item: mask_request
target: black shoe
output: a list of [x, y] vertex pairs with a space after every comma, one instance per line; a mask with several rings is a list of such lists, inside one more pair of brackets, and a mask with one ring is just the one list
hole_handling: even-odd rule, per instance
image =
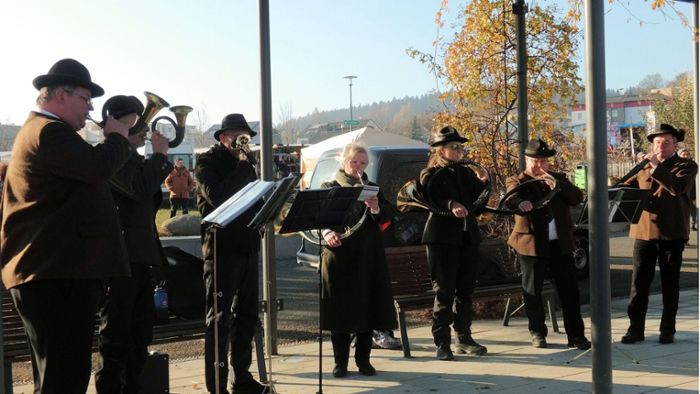
[[626, 344], [633, 344], [637, 342], [644, 341], [645, 339], [644, 335], [640, 333], [637, 333], [629, 331], [621, 338], [621, 343]]
[[347, 364], [336, 364], [332, 372], [333, 376], [337, 378], [341, 378], [346, 376], [348, 371], [347, 368]]
[[568, 347], [571, 348], [576, 348], [580, 350], [587, 350], [591, 348], [591, 342], [584, 336], [580, 336], [569, 340], [568, 343]]
[[460, 337], [455, 347], [455, 352], [459, 354], [464, 354], [477, 356], [481, 356], [487, 354], [487, 348], [479, 344], [470, 336], [466, 336]]
[[361, 364], [358, 365], [358, 370], [360, 374], [367, 376], [372, 376], [376, 375], [376, 369], [368, 362]]
[[449, 346], [445, 347], [446, 346], [439, 346], [437, 349], [436, 353], [436, 357], [438, 360], [447, 361], [454, 360], [454, 355], [452, 351]]
[[544, 336], [542, 336], [537, 334], [532, 336], [531, 342], [533, 347], [538, 348], [547, 348], [547, 342]]
[[254, 380], [250, 380], [239, 383], [234, 383], [233, 387], [232, 394], [261, 394], [265, 393], [268, 387]]
[[659, 340], [658, 338], [659, 343], [664, 344], [669, 344], [674, 342], [674, 333], [667, 331], [662, 331], [659, 336]]

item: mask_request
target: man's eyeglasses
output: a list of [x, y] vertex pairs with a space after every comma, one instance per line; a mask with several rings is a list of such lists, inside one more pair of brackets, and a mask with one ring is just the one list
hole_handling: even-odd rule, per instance
[[457, 151], [463, 152], [465, 151], [465, 147], [461, 144], [457, 143], [452, 144], [446, 145], [447, 148]]
[[91, 98], [87, 97], [72, 90], [65, 89], [66, 92], [72, 95], [75, 95], [85, 101], [85, 102], [88, 106], [92, 106], [92, 103]]

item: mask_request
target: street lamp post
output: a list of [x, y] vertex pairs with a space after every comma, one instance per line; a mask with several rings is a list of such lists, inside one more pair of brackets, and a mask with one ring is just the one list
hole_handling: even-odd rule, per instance
[[349, 83], [349, 90], [350, 110], [350, 131], [352, 131], [353, 112], [352, 99], [352, 80], [358, 77], [353, 75], [347, 75], [349, 76], [344, 76], [345, 79], [348, 79]]

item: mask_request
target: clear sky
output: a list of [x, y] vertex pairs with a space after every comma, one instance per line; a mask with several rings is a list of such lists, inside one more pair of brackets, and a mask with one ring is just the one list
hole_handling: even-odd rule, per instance
[[[259, 119], [261, 110], [260, 96], [258, 2], [254, 0], [145, 1], [65, 0], [4, 0], [0, 14], [0, 40], [2, 47], [0, 66], [0, 123], [22, 124], [34, 103], [37, 93], [31, 84], [32, 78], [46, 73], [54, 62], [65, 57], [76, 58], [88, 67], [95, 82], [105, 88], [106, 96], [95, 100], [95, 114], [98, 119], [104, 99], [117, 94], [132, 94], [144, 100], [143, 91], [155, 92], [173, 105], [187, 104], [201, 111], [201, 119], [191, 115], [188, 123], [218, 124], [226, 113], [242, 112], [249, 121]], [[353, 84], [353, 105], [365, 104], [397, 97], [422, 95], [436, 88], [436, 82], [425, 66], [405, 54], [408, 47], [431, 52], [436, 35], [435, 15], [441, 0], [270, 0], [273, 122], [278, 123], [282, 106], [291, 110], [294, 117], [314, 111], [349, 107], [349, 87], [345, 75], [358, 75]], [[619, 5], [609, 5], [606, 19], [607, 85], [613, 89], [636, 85], [644, 76], [658, 72], [667, 80], [692, 69], [691, 30], [682, 26], [677, 17], [665, 18], [663, 14], [649, 11], [649, 2], [630, 1], [633, 14], [647, 22], [643, 26]], [[562, 8], [567, 6], [566, 0], [529, 0], [529, 4], [557, 4]], [[449, 20], [453, 20], [463, 1], [451, 0]], [[690, 17], [690, 4], [678, 3], [677, 7]]]

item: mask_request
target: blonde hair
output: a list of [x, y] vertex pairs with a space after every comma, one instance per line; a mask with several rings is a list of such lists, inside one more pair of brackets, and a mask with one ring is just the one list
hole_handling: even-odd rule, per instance
[[347, 162], [354, 156], [358, 153], [362, 153], [369, 157], [367, 150], [364, 146], [354, 143], [350, 143], [344, 147], [343, 151], [341, 155], [340, 160], [341, 167], [344, 167]]
[[444, 145], [438, 145], [440, 146], [431, 147], [430, 154], [427, 166], [428, 168], [433, 167], [443, 167], [449, 165], [451, 161], [444, 157], [442, 153], [444, 149], [449, 149]]

